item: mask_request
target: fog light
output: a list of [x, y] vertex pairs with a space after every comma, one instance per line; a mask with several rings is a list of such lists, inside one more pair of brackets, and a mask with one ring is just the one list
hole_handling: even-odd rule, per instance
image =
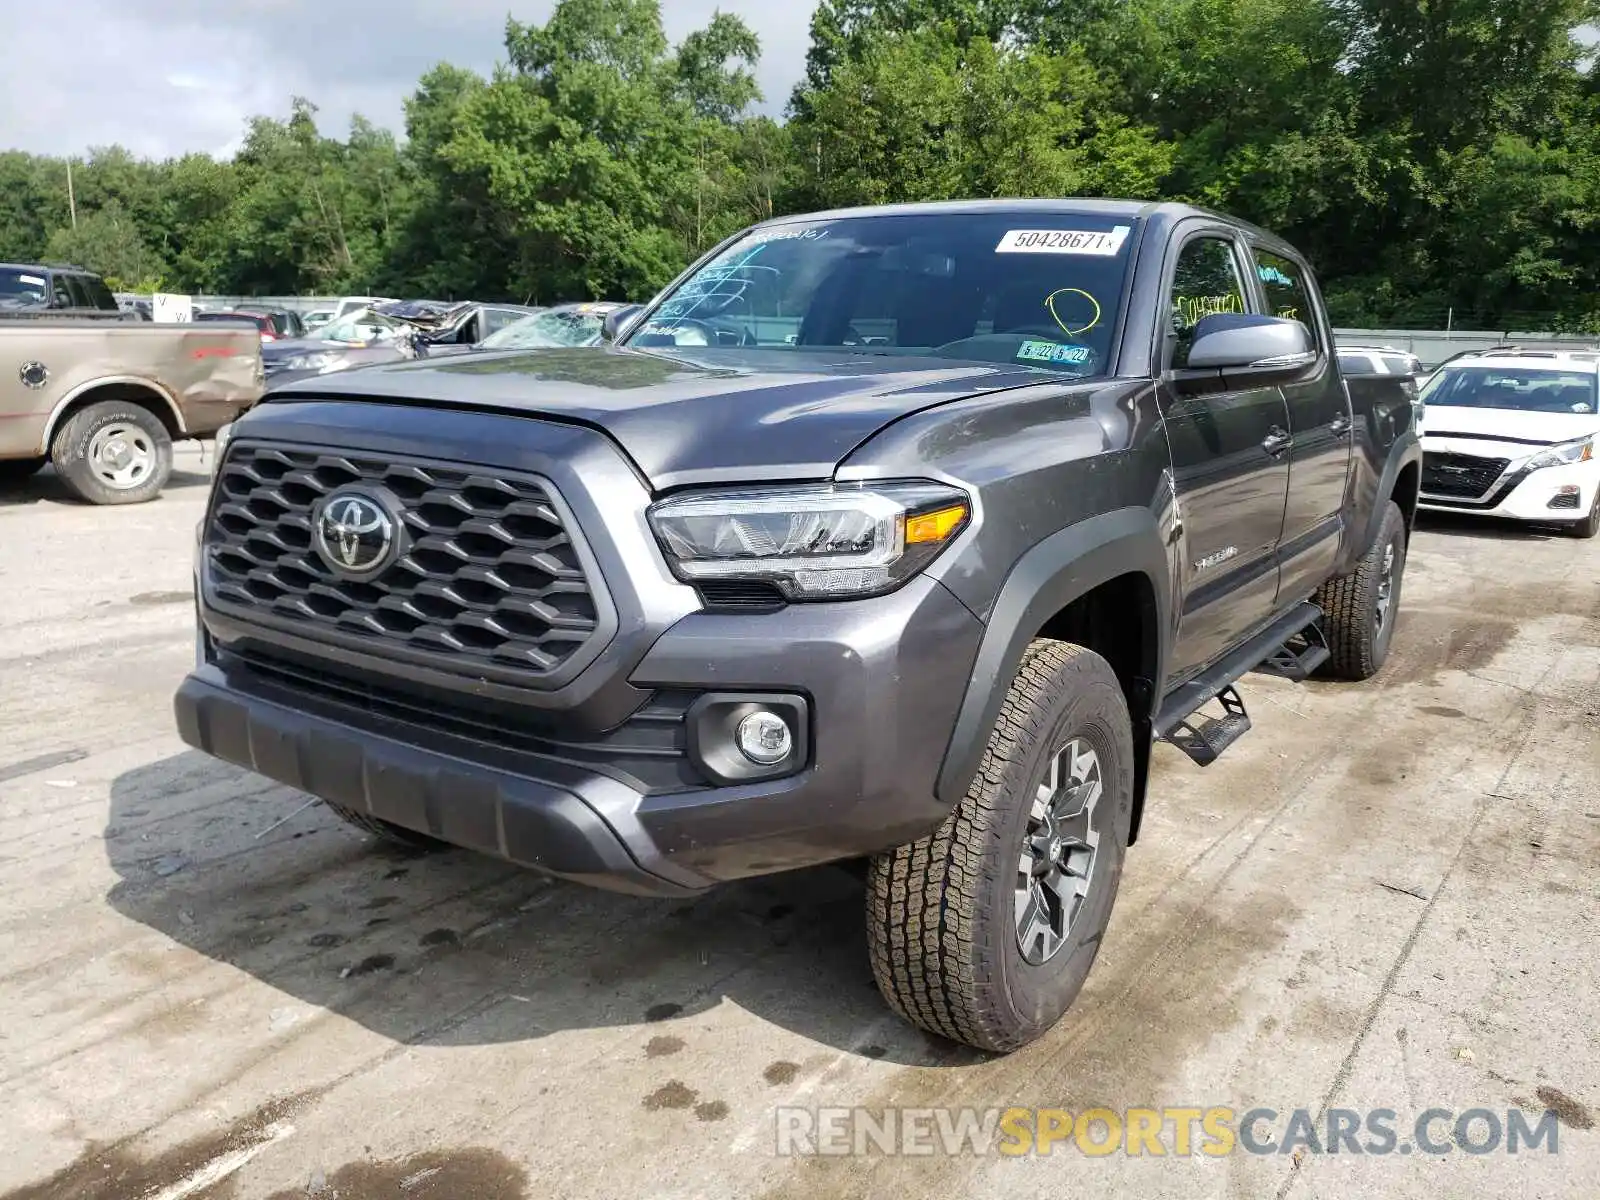
[[735, 737], [737, 747], [746, 758], [759, 765], [769, 766], [780, 762], [790, 754], [793, 744], [792, 734], [787, 723], [777, 715], [767, 710], [759, 710], [744, 717], [737, 726]]

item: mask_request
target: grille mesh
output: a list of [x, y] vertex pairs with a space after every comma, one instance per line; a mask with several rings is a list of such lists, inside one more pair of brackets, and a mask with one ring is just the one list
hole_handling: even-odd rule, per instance
[[[543, 485], [533, 479], [453, 465], [386, 461], [358, 456], [235, 442], [221, 466], [205, 539], [205, 555], [213, 600], [242, 613], [274, 617], [367, 644], [373, 651], [443, 657], [454, 669], [472, 671], [485, 664], [512, 668], [531, 678], [553, 673], [597, 632], [596, 603], [571, 538]], [[404, 531], [401, 558], [374, 578], [357, 582], [332, 573], [312, 546], [312, 518], [318, 504], [338, 488], [356, 484], [387, 492], [396, 500]]]
[[1486, 494], [1506, 468], [1510, 460], [1503, 458], [1487, 458], [1457, 453], [1427, 453], [1424, 457], [1421, 490], [1427, 494], [1465, 499], [1477, 499]]

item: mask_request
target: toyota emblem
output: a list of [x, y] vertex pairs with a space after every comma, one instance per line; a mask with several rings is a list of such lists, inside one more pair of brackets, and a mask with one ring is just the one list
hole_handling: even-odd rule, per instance
[[331, 494], [323, 503], [313, 523], [315, 549], [334, 574], [352, 578], [369, 578], [391, 565], [397, 544], [397, 521], [380, 500], [366, 492], [353, 489], [342, 489]]

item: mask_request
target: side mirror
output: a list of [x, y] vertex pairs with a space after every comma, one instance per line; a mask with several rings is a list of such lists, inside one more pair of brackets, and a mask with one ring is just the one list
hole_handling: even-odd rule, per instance
[[1213, 371], [1231, 375], [1245, 374], [1264, 378], [1294, 374], [1315, 363], [1318, 357], [1309, 330], [1299, 320], [1244, 314], [1211, 314], [1198, 320], [1185, 367], [1186, 372]]
[[609, 343], [615, 342], [628, 325], [644, 306], [639, 304], [629, 304], [610, 312], [604, 319], [602, 329], [602, 341]]

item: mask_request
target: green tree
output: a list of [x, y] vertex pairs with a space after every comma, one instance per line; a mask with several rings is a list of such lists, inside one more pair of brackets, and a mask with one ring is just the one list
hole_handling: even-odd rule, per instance
[[1036, 48], [999, 46], [983, 38], [965, 41], [959, 25], [946, 24], [909, 32], [880, 33], [865, 43], [858, 55], [833, 64], [827, 86], [807, 92], [798, 102], [792, 138], [813, 160], [808, 199], [831, 205], [924, 200], [966, 196], [1154, 195], [1171, 162], [1171, 151], [1136, 125], [1099, 110], [1107, 89], [1079, 50], [1054, 55]]
[[87, 267], [104, 276], [111, 287], [118, 290], [155, 290], [161, 286], [168, 269], [166, 263], [145, 242], [135, 222], [116, 199], [108, 199], [98, 209], [80, 214], [76, 227], [69, 225], [54, 230], [43, 249], [47, 261], [75, 263]]
[[72, 163], [78, 228], [72, 229], [63, 159], [0, 152], [0, 258], [29, 261], [49, 254], [88, 260], [124, 281], [156, 276], [182, 290], [264, 293], [351, 290], [511, 300], [647, 296], [698, 254], [750, 221], [821, 206], [972, 196], [1092, 194], [1191, 200], [1254, 220], [1292, 238], [1317, 265], [1336, 320], [1349, 324], [1543, 324], [1556, 329], [1600, 328], [1600, 73], [1575, 31], [1600, 19], [1600, 0], [1091, 0], [823, 0], [813, 14], [806, 72], [783, 121], [751, 114], [760, 44], [743, 22], [721, 13], [673, 47], [663, 30], [658, 0], [559, 0], [543, 23], [506, 22], [506, 62], [488, 78], [444, 63], [427, 72], [407, 101], [404, 143], [358, 117], [342, 139], [318, 130], [314, 105], [293, 99], [285, 117], [257, 116], [232, 160], [193, 155], [157, 164], [105, 146]]

